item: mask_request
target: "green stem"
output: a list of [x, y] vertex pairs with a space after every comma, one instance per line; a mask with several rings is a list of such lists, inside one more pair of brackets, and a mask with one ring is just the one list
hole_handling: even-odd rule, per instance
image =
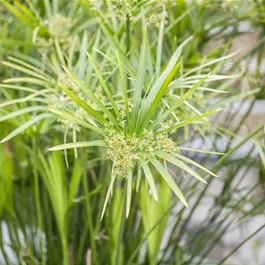
[[64, 231], [61, 235], [62, 250], [63, 256], [63, 265], [69, 265], [69, 261], [68, 248], [67, 236], [65, 236]]
[[6, 264], [10, 264], [9, 263], [6, 251], [5, 251], [3, 239], [2, 232], [2, 228], [0, 225], [0, 253], [2, 253], [4, 260]]
[[[93, 224], [92, 215], [93, 217], [92, 209], [91, 205], [90, 196], [87, 196], [86, 201], [86, 207], [88, 218], [88, 227], [90, 231], [91, 238], [92, 254], [92, 259], [95, 264], [98, 265], [99, 263], [97, 255], [98, 251], [97, 250], [97, 246], [95, 240], [96, 235], [95, 234], [95, 230]], [[89, 194], [89, 188], [86, 174], [84, 174], [84, 188], [85, 194]]]
[[[127, 15], [126, 24], [126, 53], [129, 58], [130, 47], [131, 49], [130, 33], [130, 20], [128, 16]], [[127, 77], [127, 90], [130, 90], [130, 81]]]
[[116, 257], [116, 262], [115, 264], [119, 265], [120, 263], [120, 255], [122, 243], [122, 240], [124, 232], [125, 227], [126, 213], [126, 200], [127, 196], [126, 195], [127, 191], [126, 189], [126, 185], [124, 185], [124, 197], [123, 208], [121, 224], [120, 229], [119, 237], [117, 246]]
[[[39, 185], [39, 180], [38, 176], [37, 167], [36, 163], [33, 163], [33, 167], [34, 183], [34, 192], [36, 205], [37, 215], [37, 221], [39, 229], [42, 231], [44, 230], [43, 228], [43, 224], [41, 214], [42, 210], [41, 212], [40, 194]], [[46, 264], [45, 250], [44, 245], [44, 240], [41, 236], [40, 242], [41, 256], [41, 264], [44, 265]], [[36, 144], [36, 140], [34, 137], [32, 143], [33, 147], [33, 151], [35, 155], [37, 152]]]
[[[176, 218], [177, 216], [177, 222], [175, 223], [173, 228], [172, 231], [177, 231], [175, 230], [179, 227], [180, 223], [181, 222], [183, 221], [183, 217], [182, 217], [185, 212], [186, 208], [184, 205], [181, 210], [177, 213]], [[198, 184], [198, 182], [195, 182], [192, 186], [190, 192], [190, 193], [187, 197], [187, 201], [188, 201], [193, 197], [194, 191]], [[167, 245], [164, 250], [162, 255], [161, 260], [163, 260], [167, 254], [170, 248], [171, 244], [167, 244]], [[169, 242], [175, 242], [174, 235], [176, 234], [172, 232], [170, 236], [169, 237]], [[198, 159], [199, 153], [197, 153], [195, 152], [193, 156], [191, 158], [192, 160], [197, 161]], [[203, 164], [207, 164], [210, 157], [210, 154], [207, 154], [207, 155], [202, 163]], [[176, 252], [174, 251], [177, 251], [178, 244], [176, 244], [174, 248], [171, 253], [172, 254]], [[199, 148], [199, 149], [203, 149], [204, 143], [202, 142], [200, 147]]]
[[[210, 171], [213, 171], [219, 168], [225, 160], [231, 156], [234, 153], [243, 145], [250, 139], [262, 130], [264, 126], [264, 124], [260, 126], [250, 134], [244, 139], [235, 146], [230, 150], [213, 165], [210, 169]], [[208, 181], [208, 185], [206, 185], [204, 189], [203, 189], [196, 202], [193, 206], [190, 213], [186, 219], [184, 224], [181, 226], [180, 231], [181, 231], [178, 237], [177, 242], [179, 242], [182, 237], [183, 233], [183, 232], [189, 223], [189, 222], [201, 200], [208, 189], [210, 185], [213, 180], [213, 178], [212, 178]]]
[[[259, 186], [259, 182], [252, 187], [246, 195], [242, 196], [242, 199], [238, 201], [236, 206], [229, 212], [226, 215], [220, 223], [218, 223], [218, 227], [211, 232], [211, 233], [207, 235], [205, 239], [201, 241], [199, 245], [201, 245], [208, 246], [206, 243], [207, 243], [209, 238], [214, 238], [215, 234], [217, 234], [217, 232], [219, 232], [219, 234], [214, 240], [211, 244], [209, 244], [209, 247], [201, 257], [199, 261], [199, 264], [201, 264], [203, 260], [207, 257], [218, 242], [220, 242], [220, 239], [231, 225], [234, 224], [234, 220], [230, 221], [223, 229], [222, 226], [228, 220], [229, 216], [235, 212], [234, 208], [235, 209], [239, 209], [238, 210], [246, 204], [248, 203], [248, 199], [247, 199], [252, 192]], [[199, 253], [200, 249], [198, 247], [197, 251], [192, 256], [189, 261], [192, 262], [195, 257]], [[218, 231], [222, 229], [221, 232]]]
[[141, 241], [135, 249], [134, 251], [129, 258], [127, 263], [125, 264], [127, 265], [131, 265], [138, 252], [139, 252], [142, 246], [147, 240], [148, 238], [156, 228], [164, 219], [172, 210], [174, 208], [177, 201], [177, 199], [174, 199], [171, 205], [158, 220], [145, 235]]
[[232, 251], [217, 264], [217, 265], [221, 265], [222, 264], [232, 255], [242, 246], [250, 239], [258, 233], [264, 228], [265, 228], [265, 224], [263, 224], [263, 225], [248, 237], [244, 240]]

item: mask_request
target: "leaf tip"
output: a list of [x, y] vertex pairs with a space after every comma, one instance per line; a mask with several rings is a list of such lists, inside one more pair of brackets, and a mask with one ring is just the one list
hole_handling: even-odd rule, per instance
[[89, 52], [86, 52], [87, 55], [90, 60], [91, 58], [91, 54], [90, 56]]
[[126, 212], [126, 219], [128, 219], [129, 215], [129, 209], [127, 209]]
[[100, 218], [100, 223], [102, 221], [104, 214], [102, 214]]
[[61, 65], [61, 66], [65, 72], [68, 72], [68, 70], [66, 66], [62, 64]]

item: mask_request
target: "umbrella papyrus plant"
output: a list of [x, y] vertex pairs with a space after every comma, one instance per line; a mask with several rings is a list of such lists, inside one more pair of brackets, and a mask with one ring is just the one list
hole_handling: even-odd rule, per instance
[[[134, 86], [132, 93], [126, 89], [125, 74], [119, 54], [117, 53], [116, 64], [119, 71], [119, 79], [123, 92], [123, 98], [117, 102], [108, 85], [105, 81], [96, 63], [88, 53], [89, 60], [108, 99], [107, 103], [100, 101], [94, 93], [68, 69], [64, 67], [66, 72], [96, 106], [95, 108], [79, 98], [71, 89], [59, 84], [64, 92], [90, 115], [94, 120], [93, 124], [75, 117], [75, 114], [67, 110], [52, 109], [51, 111], [66, 119], [73, 121], [99, 134], [102, 139], [92, 141], [69, 143], [53, 147], [48, 150], [52, 151], [83, 147], [106, 147], [106, 158], [112, 161], [112, 169], [111, 178], [104, 205], [101, 218], [103, 217], [109, 199], [113, 191], [115, 180], [120, 179], [126, 179], [126, 217], [129, 215], [132, 192], [134, 185], [137, 191], [143, 174], [148, 183], [154, 199], [158, 200], [155, 181], [153, 176], [152, 169], [156, 170], [169, 186], [184, 205], [188, 206], [183, 194], [167, 170], [166, 161], [180, 168], [202, 182], [206, 183], [204, 179], [192, 168], [188, 164], [192, 165], [216, 177], [216, 175], [195, 162], [180, 154], [180, 150], [171, 137], [178, 129], [198, 121], [205, 121], [208, 116], [220, 110], [218, 109], [198, 114], [186, 120], [174, 120], [175, 111], [197, 88], [202, 86], [203, 82], [212, 77], [210, 73], [201, 77], [180, 97], [170, 106], [164, 106], [161, 99], [169, 92], [168, 88], [181, 65], [180, 58], [182, 48], [191, 38], [181, 44], [172, 56], [167, 66], [159, 77], [155, 76], [147, 86], [145, 77], [148, 42], [147, 32], [144, 31], [139, 63], [136, 72]], [[136, 178], [134, 172], [138, 166], [138, 172]]]

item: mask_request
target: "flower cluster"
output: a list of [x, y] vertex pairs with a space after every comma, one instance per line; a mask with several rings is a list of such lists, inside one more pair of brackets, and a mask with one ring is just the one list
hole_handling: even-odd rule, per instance
[[161, 129], [164, 129], [165, 130], [173, 126], [174, 125], [174, 121], [171, 119], [168, 121], [162, 122], [160, 123]]
[[79, 88], [70, 76], [64, 73], [63, 73], [59, 75], [57, 79], [57, 83], [60, 84], [69, 89], [76, 92], [79, 92], [80, 90]]
[[70, 28], [71, 28], [72, 24], [72, 22], [66, 17], [61, 14], [57, 14], [48, 22], [48, 26], [50, 34], [55, 37], [63, 38], [68, 37]]
[[[56, 86], [56, 91], [57, 89], [59, 93], [54, 93], [50, 95], [47, 101], [48, 103], [48, 107], [51, 109], [71, 109], [74, 113], [76, 118], [83, 120], [88, 120], [89, 116], [85, 110], [77, 105], [74, 101], [72, 101], [66, 93], [61, 89], [59, 85], [61, 85], [71, 90], [77, 94], [79, 98], [85, 101], [85, 99], [84, 95], [76, 83], [67, 74], [63, 74], [63, 73], [58, 76], [57, 81], [58, 86]], [[71, 122], [60, 117], [57, 121], [61, 124], [58, 128], [59, 131], [64, 131], [67, 129], [74, 129], [79, 132], [81, 127], [74, 122]]]
[[134, 18], [134, 14], [137, 10], [139, 7], [140, 0], [131, 0], [127, 1], [121, 0], [113, 0], [112, 2], [111, 0], [112, 7], [117, 13], [118, 18], [119, 18], [123, 21], [127, 20], [128, 19], [132, 20]]
[[57, 14], [49, 21], [45, 21], [44, 24], [47, 28], [50, 34], [50, 38], [47, 39], [39, 37], [37, 39], [38, 44], [42, 47], [39, 49], [42, 54], [43, 51], [51, 50], [54, 43], [54, 38], [57, 38], [63, 50], [67, 50], [72, 41], [71, 42], [70, 35], [70, 30], [73, 25], [73, 24], [70, 19], [69, 19], [61, 14]]
[[[59, 117], [56, 121], [60, 124], [59, 125], [56, 129], [59, 131], [64, 132], [69, 129], [73, 129], [79, 132], [81, 131], [81, 127], [76, 122], [67, 120], [67, 119]], [[74, 117], [84, 121], [89, 120], [89, 117], [86, 111], [85, 110], [70, 102], [68, 102], [74, 109], [75, 113]], [[60, 109], [61, 106], [58, 108], [56, 109]]]
[[168, 152], [166, 153], [178, 152], [178, 149], [173, 141], [169, 138], [167, 134], [163, 133], [155, 134], [151, 131], [145, 131], [143, 135], [139, 136], [135, 134], [127, 135], [123, 132], [112, 133], [110, 136], [105, 138], [108, 146], [106, 153], [106, 158], [113, 161], [113, 174], [119, 177], [126, 177], [138, 162], [145, 161], [151, 156], [154, 156], [154, 152], [157, 150]]
[[237, 9], [238, 9], [240, 3], [238, 2], [240, 1], [228, 0], [224, 0], [221, 5], [221, 7], [227, 11], [233, 12]]
[[[124, 22], [127, 20], [134, 20], [134, 19], [141, 9], [142, 7], [144, 8], [148, 6], [148, 1], [140, 0], [110, 0], [108, 7], [110, 12], [113, 11], [118, 19]], [[147, 15], [146, 21], [148, 25], [153, 26], [159, 27], [161, 22], [167, 25], [168, 23], [168, 13], [166, 9], [166, 3], [171, 2], [168, 0], [157, 0], [151, 2], [152, 8], [153, 11], [151, 15]], [[90, 1], [89, 3], [91, 7], [91, 11], [100, 10], [102, 7], [99, 1]]]
[[166, 26], [168, 23], [167, 17], [168, 19], [168, 13], [166, 9], [166, 6], [162, 1], [161, 6], [161, 10], [160, 12], [156, 12], [150, 15], [147, 19], [147, 24], [150, 25], [154, 25], [159, 28], [160, 27], [160, 23], [163, 22]]

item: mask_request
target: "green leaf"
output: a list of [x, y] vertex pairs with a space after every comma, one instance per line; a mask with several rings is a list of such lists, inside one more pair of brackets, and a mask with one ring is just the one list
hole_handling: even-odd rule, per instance
[[74, 115], [68, 112], [59, 110], [57, 109], [50, 109], [50, 111], [58, 115], [59, 116], [69, 120], [75, 123], [90, 129], [104, 136], [106, 136], [106, 134], [104, 130], [99, 128], [92, 125], [87, 122], [75, 117]]
[[160, 174], [162, 177], [167, 183], [171, 188], [176, 195], [185, 206], [188, 207], [187, 203], [182, 193], [177, 185], [173, 179], [169, 174], [165, 168], [162, 165], [156, 158], [149, 158], [150, 161]]
[[103, 217], [105, 212], [106, 208], [108, 202], [113, 189], [113, 185], [115, 181], [116, 177], [117, 176], [113, 174], [114, 162], [113, 164], [111, 176], [111, 181], [108, 188], [104, 203], [102, 211], [100, 220], [102, 220]]
[[172, 76], [172, 72], [177, 72], [173, 70], [176, 66], [176, 64], [180, 56], [181, 52], [181, 51], [176, 50], [179, 52], [174, 54], [171, 58], [166, 68], [156, 81], [152, 87], [149, 93], [145, 99], [143, 100], [141, 108], [142, 108], [142, 116], [146, 115], [145, 114], [149, 109], [157, 94], [161, 88], [162, 86], [164, 91], [164, 89], [165, 89], [173, 78], [175, 76]]
[[70, 143], [64, 144], [49, 148], [48, 150], [51, 151], [55, 151], [69, 149], [75, 148], [88, 147], [96, 146], [99, 147], [107, 147], [107, 145], [105, 141], [103, 140], [94, 140], [96, 141], [79, 142], [74, 143]]
[[138, 114], [141, 103], [141, 100], [144, 80], [146, 69], [146, 62], [147, 42], [147, 29], [145, 28], [143, 32], [143, 39], [142, 43], [140, 56], [140, 60], [136, 77], [136, 81], [133, 98], [132, 103], [133, 107], [132, 108], [132, 119], [134, 120], [134, 124], [136, 127], [137, 118], [137, 114]]
[[207, 183], [202, 177], [191, 168], [181, 161], [172, 156], [165, 152], [161, 151], [155, 151], [155, 154], [165, 160], [182, 169], [187, 172], [192, 176], [204, 183]]
[[128, 120], [129, 118], [129, 108], [127, 92], [127, 88], [125, 82], [125, 77], [123, 71], [123, 70], [120, 59], [118, 52], [116, 52], [117, 56], [118, 66], [120, 75], [122, 90], [123, 88], [123, 95], [125, 103], [125, 109], [127, 117]]
[[181, 54], [182, 49], [193, 37], [191, 36], [182, 43], [176, 50], [170, 59], [165, 70], [163, 72], [159, 77], [153, 86], [151, 90], [145, 100], [143, 101], [142, 106], [143, 110], [143, 114], [145, 114], [149, 108], [157, 94], [159, 90], [163, 85], [168, 77], [172, 71], [172, 70], [176, 65], [178, 61]]
[[145, 176], [148, 182], [150, 188], [152, 192], [152, 194], [155, 200], [158, 201], [158, 197], [155, 183], [150, 169], [147, 163], [146, 162], [142, 162], [141, 164], [144, 171]]
[[49, 19], [53, 18], [52, 17], [52, 13], [50, 4], [50, 0], [46, 0], [45, 2], [44, 0], [45, 11], [46, 9], [46, 14], [47, 14]]
[[129, 71], [132, 76], [135, 76], [136, 71], [134, 67], [128, 59], [124, 54], [120, 47], [117, 43], [113, 37], [113, 33], [112, 33], [110, 28], [106, 25], [101, 22], [99, 24], [101, 28], [107, 37], [114, 49], [115, 50], [118, 52], [122, 62], [123, 63], [126, 70]]
[[84, 161], [83, 161], [80, 159], [76, 159], [74, 165], [73, 172], [72, 174], [70, 183], [69, 187], [68, 204], [70, 208], [73, 203], [73, 200], [77, 194], [81, 179], [83, 171], [84, 171]]
[[[60, 64], [65, 65], [66, 63], [64, 57], [63, 51], [62, 51], [60, 43], [58, 39], [59, 38], [54, 38], [54, 42], [56, 51], [60, 62]], [[49, 1], [44, 1], [47, 2]]]
[[2, 64], [3, 64], [14, 69], [18, 70], [27, 74], [35, 77], [36, 78], [40, 79], [49, 83], [52, 83], [53, 81], [52, 79], [48, 79], [41, 74], [39, 74], [34, 71], [28, 69], [24, 67], [20, 66], [14, 64], [9, 62], [3, 61]]
[[193, 165], [202, 170], [215, 177], [219, 177], [218, 176], [207, 169], [194, 161], [186, 157], [176, 153], [174, 153], [173, 156], [181, 160], [185, 161], [185, 162]]
[[29, 47], [36, 47], [36, 44], [35, 44], [31, 42], [23, 41], [15, 39], [2, 39], [4, 38], [0, 39], [0, 44], [10, 46], [8, 45], [12, 46], [10, 45], [14, 46], [12, 45], [16, 46], [18, 45], [24, 47], [22, 46]]
[[133, 171], [129, 172], [127, 179], [127, 184], [126, 199], [126, 218], [128, 218], [130, 210], [131, 203], [132, 189], [132, 172]]
[[87, 55], [96, 73], [97, 77], [99, 80], [110, 102], [118, 118], [121, 119], [121, 115], [120, 114], [117, 106], [112, 96], [112, 94], [104, 80], [104, 79], [99, 70], [96, 64], [92, 58], [89, 54], [88, 52]]
[[140, 187], [142, 176], [142, 170], [141, 166], [138, 166], [137, 169], [137, 173], [136, 188], [136, 192], [138, 193]]
[[15, 1], [15, 5], [25, 14], [27, 14], [25, 15], [33, 21], [31, 22], [34, 22], [36, 26], [41, 24], [40, 23], [39, 21], [34, 15], [31, 11], [22, 4], [17, 1]]
[[236, 100], [243, 99], [250, 96], [255, 94], [259, 92], [260, 90], [260, 88], [252, 88], [252, 89], [245, 92], [241, 92], [240, 94], [235, 94], [237, 95], [230, 96], [218, 101], [210, 106], [209, 107], [210, 109], [221, 108], [219, 107], [224, 106], [236, 101]]
[[194, 117], [183, 121], [178, 123], [175, 125], [163, 131], [168, 132], [170, 132], [186, 125], [193, 123], [194, 121], [201, 120], [201, 119], [213, 114], [221, 110], [222, 109], [216, 109], [218, 110], [209, 111], [205, 113], [201, 114], [203, 115], [198, 115]]
[[262, 147], [260, 142], [256, 140], [254, 142], [258, 151], [260, 158], [261, 161], [264, 168], [265, 170], [265, 153]]
[[205, 150], [199, 149], [190, 148], [178, 146], [179, 149], [181, 150], [185, 150], [194, 152], [198, 152], [212, 154], [220, 155], [224, 155], [225, 153], [218, 152]]
[[236, 55], [237, 53], [238, 55], [238, 52], [234, 52], [236, 53], [233, 53], [229, 55], [224, 56], [217, 59], [211, 60], [210, 62], [200, 65], [197, 67], [193, 68], [185, 73], [183, 76], [183, 77], [188, 76], [193, 73], [198, 71], [204, 68], [217, 63], [218, 62], [220, 62], [228, 59]]
[[142, 217], [143, 227], [146, 236], [147, 242], [148, 253], [149, 259], [148, 257], [149, 264], [157, 264], [158, 254], [159, 256], [159, 251], [161, 247], [161, 242], [167, 226], [167, 222], [170, 215], [168, 208], [171, 203], [172, 194], [171, 189], [167, 183], [163, 179], [159, 183], [159, 199], [156, 203], [153, 199], [149, 194], [149, 188], [146, 182], [141, 188], [140, 199], [140, 209]]
[[[62, 66], [63, 68], [66, 72], [73, 80], [84, 92], [91, 100], [97, 104], [99, 108], [103, 111], [112, 122], [118, 126], [115, 118], [110, 112], [104, 105], [94, 94], [94, 93], [87, 88], [82, 81], [81, 81], [69, 70], [66, 67]], [[102, 117], [104, 120], [104, 122], [101, 118], [101, 123], [105, 123], [107, 121]], [[79, 98], [75, 96], [76, 101]], [[71, 95], [74, 95], [72, 92]]]
[[48, 110], [47, 107], [41, 106], [34, 106], [26, 108], [11, 112], [6, 115], [0, 117], [0, 122], [19, 116], [26, 113], [37, 111], [46, 111]]
[[[19, 103], [21, 103], [29, 101], [39, 101], [43, 102], [43, 99], [39, 98], [37, 98], [37, 96], [42, 94], [46, 91], [47, 93], [47, 90], [42, 90], [44, 91], [39, 91], [35, 93], [33, 93], [27, 96], [28, 97], [20, 98], [16, 99], [7, 101], [0, 104], [0, 108], [8, 106]], [[16, 87], [18, 87], [17, 85]]]
[[[181, 64], [181, 62], [179, 62], [172, 70], [164, 81], [164, 82], [158, 91], [154, 99], [151, 104], [150, 108], [149, 108], [147, 113], [145, 117], [142, 125], [141, 128], [143, 128], [147, 125], [150, 120], [162, 98], [168, 86], [174, 77], [179, 68]], [[145, 100], [143, 103], [145, 107]]]
[[87, 32], [85, 31], [82, 38], [82, 41], [79, 53], [78, 65], [78, 69], [77, 73], [78, 78], [82, 80], [85, 80], [85, 72], [87, 67], [87, 63], [86, 56], [88, 45], [88, 39]]
[[25, 62], [25, 61], [15, 58], [11, 56], [6, 57], [11, 61], [12, 61], [26, 67], [27, 68], [28, 68], [34, 72], [38, 73], [42, 76], [46, 78], [46, 80], [52, 80], [53, 78], [49, 75], [44, 72], [40, 69], [36, 67], [35, 67], [31, 64]]
[[163, 21], [160, 22], [159, 31], [157, 44], [156, 55], [156, 70], [158, 73], [159, 76], [159, 72], [161, 67], [161, 63], [163, 50], [163, 46], [164, 32], [165, 25]]
[[39, 121], [45, 119], [53, 117], [53, 115], [51, 114], [44, 113], [32, 118], [32, 119], [28, 121], [13, 131], [9, 134], [3, 139], [2, 139], [0, 143], [3, 143], [7, 141], [21, 133]]
[[34, 29], [36, 25], [33, 24], [31, 20], [30, 20], [22, 13], [16, 8], [12, 6], [12, 5], [5, 1], [2, 1], [2, 2], [10, 12], [22, 21], [27, 24], [30, 28]]
[[32, 84], [41, 85], [45, 86], [49, 85], [49, 82], [43, 81], [35, 78], [25, 77], [13, 77], [15, 78], [11, 78], [3, 80], [3, 83], [9, 83], [20, 82], [24, 82]]
[[[67, 150], [65, 148], [64, 152], [65, 162], [68, 169], [69, 167], [69, 163], [67, 154]], [[66, 144], [67, 143], [67, 139], [68, 129], [67, 127], [64, 132], [64, 136], [63, 143]]]
[[177, 107], [181, 105], [184, 101], [185, 100], [194, 93], [194, 92], [207, 78], [210, 74], [210, 73], [207, 75], [199, 81], [199, 82], [194, 85], [179, 99], [167, 110], [150, 126], [151, 129], [158, 125], [159, 124], [167, 118]]
[[86, 103], [83, 101], [72, 92], [72, 91], [60, 84], [59, 85], [71, 99], [75, 102], [82, 108], [85, 110], [100, 123], [104, 125], [107, 122], [99, 112], [95, 110]]

